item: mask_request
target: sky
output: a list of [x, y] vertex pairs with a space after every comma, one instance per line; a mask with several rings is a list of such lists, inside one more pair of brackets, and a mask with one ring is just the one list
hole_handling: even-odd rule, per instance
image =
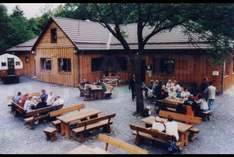
[[19, 6], [20, 9], [23, 10], [24, 14], [24, 16], [28, 18], [35, 17], [42, 15], [42, 11], [46, 8], [54, 9], [55, 8], [59, 5], [65, 3], [1, 3], [6, 6], [8, 10], [8, 13], [11, 14], [13, 9], [16, 7], [14, 6]]

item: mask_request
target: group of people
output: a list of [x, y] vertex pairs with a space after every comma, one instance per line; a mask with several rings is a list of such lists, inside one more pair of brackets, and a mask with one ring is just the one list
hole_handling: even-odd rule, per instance
[[51, 91], [49, 94], [43, 89], [39, 97], [34, 97], [31, 95], [27, 93], [23, 95], [19, 91], [16, 96], [13, 97], [13, 101], [20, 106], [27, 112], [28, 112], [34, 109], [37, 109], [49, 106], [54, 105], [54, 106], [64, 104], [64, 100], [59, 96], [55, 96]]
[[[107, 84], [101, 79], [99, 80], [98, 78], [96, 81], [91, 84], [101, 87], [103, 92], [103, 97], [106, 98], [110, 98], [112, 89], [113, 89], [113, 86]], [[92, 88], [90, 86], [91, 83], [85, 79], [82, 79], [81, 84], [80, 82], [80, 87], [88, 92], [91, 95], [96, 93], [91, 92]]]
[[[108, 86], [105, 84], [103, 80], [96, 80], [93, 84], [94, 85], [101, 86], [104, 93], [108, 90]], [[90, 82], [85, 79], [82, 79], [81, 84], [80, 82], [81, 88], [82, 88], [86, 90], [90, 89], [89, 88], [89, 84], [91, 84]]]
[[[167, 98], [183, 100], [181, 101], [185, 103], [182, 105], [190, 105], [192, 108], [198, 115], [206, 111], [211, 110], [212, 106], [213, 106], [216, 94], [216, 87], [214, 86], [212, 81], [210, 81], [206, 78], [204, 78], [203, 81], [200, 86], [198, 94], [194, 95], [188, 90], [188, 88], [183, 87], [175, 80], [171, 80], [169, 79], [164, 85], [163, 81], [153, 80], [150, 81], [149, 85], [145, 85], [143, 82], [142, 89], [141, 87], [143, 93], [144, 90], [145, 96], [147, 98], [151, 97], [159, 100]], [[135, 96], [135, 76], [133, 75], [129, 81], [129, 88], [132, 92], [132, 99], [134, 102]]]

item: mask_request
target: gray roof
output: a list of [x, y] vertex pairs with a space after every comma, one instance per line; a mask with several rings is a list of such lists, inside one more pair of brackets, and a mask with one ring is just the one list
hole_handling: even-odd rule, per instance
[[[119, 41], [105, 28], [100, 24], [96, 22], [73, 19], [69, 18], [53, 17], [52, 18], [59, 26], [71, 40], [76, 47], [80, 50], [103, 50], [116, 49], [121, 50], [123, 48]], [[195, 41], [191, 42], [188, 35], [183, 32], [183, 27], [179, 26], [172, 29], [171, 31], [167, 30], [158, 34], [154, 36], [150, 39], [144, 49], [206, 49], [211, 46], [204, 41], [200, 39], [197, 34], [192, 34]], [[131, 23], [133, 24], [121, 25], [121, 29], [126, 33], [125, 38], [129, 44], [131, 49], [138, 49], [137, 40], [137, 27], [136, 23]], [[30, 40], [9, 49], [6, 51], [31, 51], [32, 47], [37, 42], [38, 37]], [[152, 27], [145, 27], [143, 33], [144, 37], [152, 31]]]
[[23, 43], [17, 45], [13, 47], [6, 50], [7, 52], [20, 51], [31, 51], [32, 47], [35, 43], [38, 37], [34, 37], [36, 38], [30, 39], [30, 40]]
[[106, 45], [108, 41], [109, 35], [109, 31], [103, 27], [103, 26], [96, 22], [90, 21], [78, 20], [74, 19], [57, 17], [53, 17], [53, 18], [58, 25], [60, 26], [70, 39], [74, 42], [78, 49], [94, 49], [92, 48], [101, 49], [106, 49]]
[[[99, 50], [100, 49], [104, 50], [111, 49], [123, 49], [123, 48], [119, 41], [113, 36], [112, 36], [110, 32], [100, 24], [96, 22], [90, 21], [78, 20], [74, 19], [57, 17], [52, 17], [56, 22], [63, 30], [73, 42], [74, 42], [78, 49], [84, 50], [91, 49], [95, 49]], [[172, 29], [171, 31], [167, 30], [163, 32], [159, 33], [151, 38], [148, 43], [145, 47], [147, 49], [204, 49], [209, 48], [209, 45], [205, 43], [205, 41], [200, 39], [197, 35], [193, 34], [193, 39], [196, 39], [191, 43], [189, 36], [184, 33], [182, 28], [183, 27], [179, 26]], [[137, 27], [136, 23], [131, 23], [133, 24], [122, 25], [121, 28], [126, 34], [125, 38], [129, 44], [131, 49], [137, 49]], [[145, 27], [143, 33], [144, 37], [152, 31], [152, 27]]]

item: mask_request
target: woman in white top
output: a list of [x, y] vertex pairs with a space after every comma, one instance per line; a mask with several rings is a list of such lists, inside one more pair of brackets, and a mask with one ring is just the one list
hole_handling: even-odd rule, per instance
[[177, 95], [174, 89], [174, 88], [171, 87], [169, 90], [168, 95], [170, 98], [175, 99]]
[[47, 105], [52, 105], [55, 100], [55, 96], [54, 96], [53, 92], [50, 92], [47, 99]]
[[185, 100], [189, 99], [187, 98], [192, 94], [188, 91], [187, 87], [186, 89], [185, 87], [183, 91], [183, 87], [181, 93], [181, 98], [183, 98]]
[[179, 140], [178, 125], [176, 121], [172, 121], [174, 120], [169, 116], [168, 117], [168, 121], [164, 123], [165, 125], [165, 130], [166, 134], [173, 135], [176, 139], [177, 142]]
[[27, 112], [31, 111], [31, 107], [34, 106], [35, 106], [35, 105], [32, 100], [32, 96], [30, 96], [25, 102], [24, 106], [24, 110]]
[[64, 104], [64, 100], [59, 96], [58, 95], [55, 99], [54, 103], [53, 104], [54, 106], [63, 105]]
[[196, 100], [196, 103], [200, 105], [200, 110], [203, 112], [209, 110], [209, 107], [207, 101], [206, 101], [204, 96], [200, 95], [198, 96], [198, 100]]

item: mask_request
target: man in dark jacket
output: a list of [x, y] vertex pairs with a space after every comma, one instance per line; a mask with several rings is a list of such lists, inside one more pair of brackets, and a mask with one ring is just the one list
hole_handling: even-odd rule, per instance
[[204, 96], [207, 101], [208, 98], [208, 89], [207, 91], [209, 84], [209, 82], [207, 77], [205, 77], [202, 82], [200, 86], [200, 92], [202, 95], [203, 96]]
[[129, 81], [129, 90], [131, 90], [132, 97], [132, 101], [134, 101], [135, 97], [135, 77], [136, 76], [132, 75]]

